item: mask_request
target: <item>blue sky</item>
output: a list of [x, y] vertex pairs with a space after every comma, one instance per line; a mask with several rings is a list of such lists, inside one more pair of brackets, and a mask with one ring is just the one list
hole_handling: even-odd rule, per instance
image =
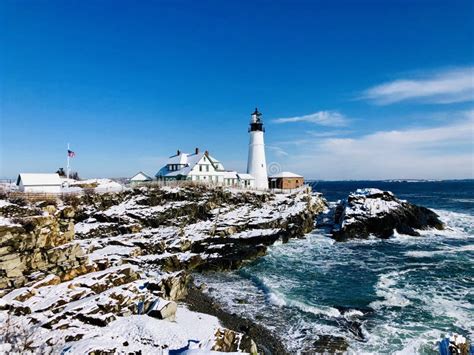
[[246, 169], [249, 115], [257, 105], [264, 115], [268, 163], [318, 179], [441, 178], [473, 178], [474, 60], [474, 6], [472, 0], [302, 1], [103, 1], [5, 0], [0, 3], [2, 30], [0, 34], [0, 105], [1, 112], [0, 177], [13, 177], [19, 172], [49, 172], [65, 165], [67, 141], [77, 154], [72, 167], [85, 177], [130, 176], [139, 170], [154, 174], [166, 158], [177, 150], [191, 151], [197, 146], [208, 150], [223, 162], [226, 168]]

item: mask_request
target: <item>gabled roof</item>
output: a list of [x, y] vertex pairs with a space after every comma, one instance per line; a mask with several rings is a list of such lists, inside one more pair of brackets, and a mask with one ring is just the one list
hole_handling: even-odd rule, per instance
[[269, 176], [269, 178], [303, 178], [303, 176], [295, 174], [296, 173], [288, 172], [282, 172]]
[[244, 173], [237, 173], [237, 174], [239, 178], [239, 179], [244, 180], [253, 180], [255, 179], [252, 175]]
[[146, 174], [141, 171], [139, 172], [129, 179], [132, 181], [141, 175], [147, 180], [152, 180], [152, 176], [151, 178], [150, 176]]
[[187, 158], [189, 154], [180, 152], [179, 154], [169, 157], [168, 162], [167, 160], [167, 165], [177, 164], [184, 165], [187, 163]]
[[235, 171], [224, 171], [223, 174], [223, 178], [228, 179], [235, 179], [239, 178], [237, 176], [237, 172]]
[[[184, 176], [188, 175], [191, 171], [199, 162], [205, 155], [216, 170], [220, 170], [224, 168], [221, 163], [216, 159], [205, 152], [195, 154], [191, 154], [185, 153], [180, 152], [180, 154], [170, 157], [167, 162], [165, 166], [160, 169], [155, 176], [166, 176], [171, 177], [180, 176], [180, 175]], [[167, 167], [175, 164], [184, 165], [181, 169], [173, 171], [169, 171]]]
[[16, 183], [18, 185], [20, 184], [20, 180], [25, 186], [54, 186], [61, 185], [62, 181], [57, 173], [19, 173]]

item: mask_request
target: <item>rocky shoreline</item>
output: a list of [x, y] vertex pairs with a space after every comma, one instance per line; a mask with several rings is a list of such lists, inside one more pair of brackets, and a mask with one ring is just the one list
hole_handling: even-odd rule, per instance
[[[70, 353], [80, 352], [97, 354], [119, 352], [136, 353], [158, 348], [175, 353], [191, 349], [273, 354], [287, 353], [283, 341], [263, 326], [225, 310], [192, 283], [190, 272], [235, 270], [267, 253], [267, 247], [278, 241], [286, 242], [292, 238], [301, 238], [314, 229], [316, 216], [329, 212], [323, 197], [306, 188], [286, 195], [227, 189], [197, 185], [179, 187], [148, 186], [130, 189], [117, 193], [88, 193], [78, 196], [66, 196], [61, 199], [31, 202], [6, 198], [0, 201], [0, 319], [9, 338], [2, 337], [4, 351], [44, 351]], [[370, 190], [341, 201], [331, 219], [334, 239], [365, 238], [380, 231], [377, 226], [383, 225], [382, 237], [392, 230], [415, 232], [414, 228], [443, 227], [433, 212], [404, 202], [385, 192]], [[321, 335], [320, 339], [309, 346], [309, 352], [344, 351], [349, 347], [343, 338]], [[25, 344], [25, 335], [17, 335], [30, 328], [28, 346], [23, 348], [12, 340], [20, 337]], [[190, 319], [202, 325], [191, 324]]]
[[197, 312], [209, 314], [217, 317], [225, 327], [244, 334], [248, 336], [255, 341], [258, 349], [265, 354], [289, 354], [279, 337], [274, 334], [266, 328], [238, 315], [228, 312], [217, 303], [209, 296], [196, 287], [191, 287], [184, 301], [190, 309]]
[[[34, 202], [4, 199], [0, 205], [0, 282], [3, 296], [0, 301], [0, 317], [11, 344], [3, 338], [6, 351], [49, 351], [98, 353], [123, 352], [133, 353], [147, 348], [186, 349], [257, 352], [253, 337], [258, 340], [260, 348], [279, 354], [284, 348], [278, 339], [258, 325], [210, 307], [210, 300], [203, 295], [197, 298], [188, 272], [233, 270], [266, 253], [267, 247], [276, 241], [302, 237], [313, 229], [315, 215], [326, 207], [324, 200], [307, 189], [290, 194], [273, 194], [190, 185], [181, 187], [141, 187], [117, 193], [89, 193], [79, 196], [67, 196], [62, 199]], [[232, 328], [219, 328], [214, 317], [190, 311], [183, 302], [198, 310], [221, 317], [221, 323]], [[200, 319], [202, 330], [187, 326], [192, 317]], [[117, 326], [135, 329], [136, 334], [116, 331]], [[25, 341], [13, 342], [18, 337], [31, 339], [25, 348]], [[28, 326], [35, 333], [19, 336]], [[156, 326], [169, 331], [156, 334]], [[151, 336], [153, 344], [147, 342]]]

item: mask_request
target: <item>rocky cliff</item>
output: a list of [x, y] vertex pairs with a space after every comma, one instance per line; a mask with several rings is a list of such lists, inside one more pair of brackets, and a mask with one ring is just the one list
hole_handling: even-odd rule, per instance
[[187, 270], [224, 270], [236, 268], [266, 252], [267, 246], [278, 240], [286, 241], [290, 238], [301, 237], [313, 228], [314, 215], [326, 207], [324, 201], [307, 191], [277, 195], [226, 190], [201, 186], [189, 186], [177, 188], [139, 188], [111, 194], [90, 194], [68, 197], [55, 206], [48, 203], [27, 204], [16, 201], [2, 201], [0, 205], [0, 287], [4, 295], [0, 300], [0, 322], [3, 326], [0, 351], [18, 351], [80, 353], [103, 353], [190, 349], [257, 352], [257, 346], [247, 335], [223, 328], [215, 317], [189, 311], [180, 301], [186, 296], [191, 280]]
[[12, 203], [4, 202], [0, 208], [0, 213], [4, 223], [0, 225], [0, 289], [3, 290], [24, 285], [28, 281], [33, 281], [44, 273], [52, 273], [56, 275], [62, 280], [66, 280], [90, 271], [95, 267], [90, 264], [79, 244], [73, 241], [74, 235], [74, 209], [68, 205], [59, 209], [55, 206], [47, 204], [43, 206], [19, 206]]

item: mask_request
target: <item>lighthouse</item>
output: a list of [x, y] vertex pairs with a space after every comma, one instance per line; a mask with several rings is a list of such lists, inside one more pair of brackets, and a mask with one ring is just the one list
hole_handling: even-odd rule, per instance
[[268, 189], [268, 181], [264, 143], [264, 131], [262, 118], [262, 114], [256, 109], [251, 115], [250, 126], [249, 131], [250, 137], [247, 169], [247, 173], [251, 175], [255, 178], [255, 187], [258, 189]]

